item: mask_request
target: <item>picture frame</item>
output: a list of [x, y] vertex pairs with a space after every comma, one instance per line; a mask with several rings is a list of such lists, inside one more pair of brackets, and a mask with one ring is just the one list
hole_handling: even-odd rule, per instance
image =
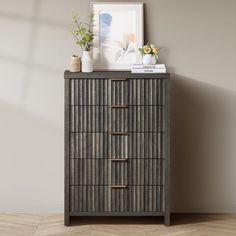
[[144, 2], [92, 2], [92, 9], [94, 13], [94, 24], [93, 28], [94, 36], [93, 57], [94, 67], [94, 71], [119, 71], [123, 70], [127, 71], [131, 70], [133, 64], [140, 63], [142, 59], [138, 49], [143, 46], [144, 39], [143, 8]]

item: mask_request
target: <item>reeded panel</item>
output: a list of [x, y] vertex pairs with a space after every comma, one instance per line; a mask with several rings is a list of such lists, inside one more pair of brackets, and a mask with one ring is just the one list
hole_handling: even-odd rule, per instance
[[128, 131], [131, 132], [161, 132], [166, 131], [166, 106], [145, 106], [141, 105], [143, 106], [129, 106], [128, 110]]
[[99, 132], [118, 131], [122, 132], [126, 131], [131, 132], [151, 132], [166, 131], [166, 106], [128, 106], [125, 108], [112, 108], [108, 106], [71, 106], [70, 109], [71, 110], [70, 123], [71, 124], [70, 128], [72, 132]]
[[109, 137], [109, 141], [108, 145], [109, 151], [108, 149], [108, 154], [110, 158], [128, 158], [128, 137], [129, 139], [128, 135], [114, 135], [110, 134]]
[[128, 162], [128, 184], [129, 186], [134, 185], [164, 185], [166, 184], [165, 177], [165, 164], [166, 160], [164, 159], [156, 159], [152, 158], [154, 159], [130, 159]]
[[70, 211], [73, 212], [105, 212], [109, 211], [109, 208], [108, 208], [110, 200], [110, 194], [107, 186], [71, 186], [70, 189]]
[[71, 82], [70, 89], [71, 93], [70, 104], [73, 105], [108, 105], [110, 104], [109, 97], [110, 99], [109, 90], [110, 92], [109, 84], [109, 80], [107, 79], [72, 79]]
[[70, 157], [73, 158], [108, 158], [108, 140], [109, 134], [107, 133], [71, 133], [70, 136]]
[[70, 181], [71, 185], [117, 185], [115, 186], [126, 185], [130, 186], [133, 185], [165, 185], [165, 160], [163, 159], [116, 159], [116, 162], [112, 159], [86, 159], [72, 159], [70, 165]]
[[127, 105], [128, 103], [128, 86], [129, 81], [127, 80], [110, 80], [111, 94], [111, 104], [109, 105]]
[[107, 106], [71, 106], [70, 109], [71, 110], [71, 114], [70, 118], [71, 124], [70, 128], [72, 132], [106, 132], [110, 130], [109, 126], [110, 122], [108, 122], [110, 119], [110, 108]]
[[128, 103], [131, 105], [166, 105], [166, 96], [165, 91], [166, 81], [161, 79], [130, 79], [129, 82], [129, 94]]
[[144, 158], [166, 158], [166, 152], [165, 148], [166, 136], [167, 134], [163, 132], [156, 132], [154, 133], [129, 133], [128, 138], [128, 157], [132, 159], [133, 158], [139, 158], [137, 159]]
[[70, 85], [71, 96], [70, 101], [70, 105], [166, 105], [166, 80], [160, 79], [130, 79], [122, 81], [117, 80], [105, 79], [72, 79]]
[[70, 186], [70, 195], [71, 199], [70, 210], [72, 212], [132, 212], [161, 212], [165, 211], [165, 199], [164, 201], [165, 187], [163, 186], [128, 186], [127, 188], [119, 189], [113, 189], [107, 186]]
[[78, 158], [76, 159], [71, 159], [70, 165], [70, 183], [73, 185], [106, 185], [110, 184], [110, 180], [109, 175], [110, 177], [111, 164], [110, 160], [101, 158], [99, 159], [82, 158]]

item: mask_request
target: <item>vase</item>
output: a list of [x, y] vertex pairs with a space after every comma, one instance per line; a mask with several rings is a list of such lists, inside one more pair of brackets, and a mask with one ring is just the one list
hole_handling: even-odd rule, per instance
[[142, 60], [144, 65], [153, 65], [157, 63], [157, 56], [150, 54], [146, 54], [144, 55]]
[[70, 71], [73, 72], [80, 72], [81, 66], [81, 62], [80, 57], [74, 56], [72, 56], [70, 62]]
[[83, 51], [82, 58], [81, 56], [82, 68], [82, 72], [93, 72], [93, 61], [90, 54], [90, 51]]

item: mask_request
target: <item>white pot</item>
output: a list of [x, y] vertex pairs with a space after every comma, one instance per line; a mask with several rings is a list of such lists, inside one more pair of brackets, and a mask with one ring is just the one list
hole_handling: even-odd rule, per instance
[[153, 65], [157, 63], [157, 56], [150, 54], [145, 54], [144, 56], [143, 54], [143, 57], [142, 61], [143, 59], [143, 64], [146, 65]]
[[81, 64], [80, 57], [72, 56], [70, 62], [70, 71], [73, 72], [80, 72], [81, 67], [80, 64]]
[[81, 56], [82, 68], [82, 72], [93, 72], [93, 61], [90, 54], [90, 51], [83, 51], [82, 58]]

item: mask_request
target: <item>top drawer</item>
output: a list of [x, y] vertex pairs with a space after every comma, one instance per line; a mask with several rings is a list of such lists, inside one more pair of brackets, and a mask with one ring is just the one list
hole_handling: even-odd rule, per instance
[[114, 80], [110, 79], [70, 79], [70, 105], [135, 105], [166, 105], [166, 83], [169, 82], [165, 79], [118, 79]]

